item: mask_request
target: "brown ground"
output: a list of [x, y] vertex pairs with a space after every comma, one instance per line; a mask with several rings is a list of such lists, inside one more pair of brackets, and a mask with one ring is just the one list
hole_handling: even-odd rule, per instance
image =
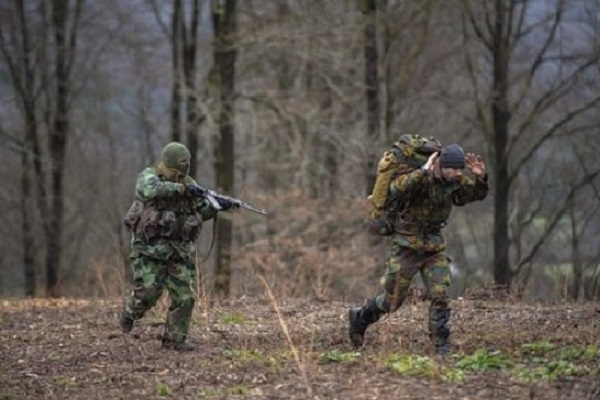
[[[453, 301], [453, 339], [455, 355], [442, 361], [433, 355], [425, 333], [426, 302], [407, 304], [398, 312], [377, 324], [368, 332], [366, 347], [354, 354], [347, 339], [347, 303], [319, 303], [297, 300], [280, 301], [281, 320], [269, 301], [245, 299], [214, 307], [198, 306], [189, 340], [199, 346], [197, 351], [185, 354], [162, 350], [157, 337], [161, 334], [165, 303], [136, 324], [132, 335], [123, 335], [116, 329], [119, 301], [78, 301], [72, 300], [0, 301], [0, 400], [25, 399], [200, 399], [204, 398], [291, 399], [600, 399], [600, 308], [595, 304], [573, 305], [520, 304], [490, 300]], [[476, 349], [499, 350], [513, 362], [512, 367], [474, 372], [456, 368], [463, 354], [472, 354]], [[517, 372], [556, 364], [563, 348], [588, 349], [587, 356], [570, 356], [566, 362], [571, 368], [551, 377], [525, 378]], [[387, 361], [392, 353], [431, 357], [435, 368], [422, 374], [415, 368], [402, 375], [390, 368]], [[525, 352], [522, 344], [549, 342], [554, 348], [532, 354]], [[453, 383], [443, 381], [451, 373], [464, 373], [464, 377]], [[282, 323], [288, 328], [293, 347], [288, 342]]]

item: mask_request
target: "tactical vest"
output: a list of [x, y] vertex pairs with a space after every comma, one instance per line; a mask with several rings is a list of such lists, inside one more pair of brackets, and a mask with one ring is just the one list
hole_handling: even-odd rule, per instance
[[[124, 219], [124, 223], [128, 229], [143, 238], [145, 241], [150, 242], [155, 239], [160, 238], [171, 240], [194, 241], [200, 233], [202, 226], [202, 221], [198, 216], [196, 209], [196, 203], [197, 199], [179, 196], [171, 198], [155, 199], [144, 202], [138, 199], [134, 200]], [[192, 180], [186, 176], [186, 180]]]

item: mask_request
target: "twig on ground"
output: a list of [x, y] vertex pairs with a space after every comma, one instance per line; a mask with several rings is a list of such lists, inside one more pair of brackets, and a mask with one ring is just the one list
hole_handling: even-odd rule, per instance
[[306, 388], [308, 396], [311, 398], [313, 397], [313, 391], [308, 379], [304, 366], [300, 359], [298, 350], [293, 343], [286, 324], [282, 316], [276, 300], [266, 280], [263, 276], [258, 276], [259, 279], [264, 286], [271, 303], [271, 304], [276, 312], [279, 324], [286, 337], [289, 346], [292, 352], [296, 362], [304, 384]]

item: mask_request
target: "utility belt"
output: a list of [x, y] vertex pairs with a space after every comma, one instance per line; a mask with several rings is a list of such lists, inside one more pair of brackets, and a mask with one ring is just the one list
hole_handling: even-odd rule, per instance
[[406, 234], [433, 234], [440, 233], [442, 228], [443, 228], [447, 225], [446, 221], [426, 221], [428, 222], [420, 221], [411, 221], [399, 218], [396, 222], [394, 226], [395, 233]]

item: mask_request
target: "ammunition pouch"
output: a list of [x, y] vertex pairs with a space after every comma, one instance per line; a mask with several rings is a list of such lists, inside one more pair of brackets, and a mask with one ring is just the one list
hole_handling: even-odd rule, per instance
[[147, 241], [158, 238], [162, 238], [172, 240], [192, 241], [196, 239], [201, 230], [201, 222], [196, 214], [183, 213], [172, 210], [159, 210], [149, 206], [142, 211], [140, 221], [137, 227], [136, 232], [142, 236]]
[[141, 216], [144, 206], [142, 202], [138, 200], [134, 200], [131, 205], [125, 216], [123, 222], [127, 229], [131, 232], [135, 232], [138, 224], [141, 218]]

